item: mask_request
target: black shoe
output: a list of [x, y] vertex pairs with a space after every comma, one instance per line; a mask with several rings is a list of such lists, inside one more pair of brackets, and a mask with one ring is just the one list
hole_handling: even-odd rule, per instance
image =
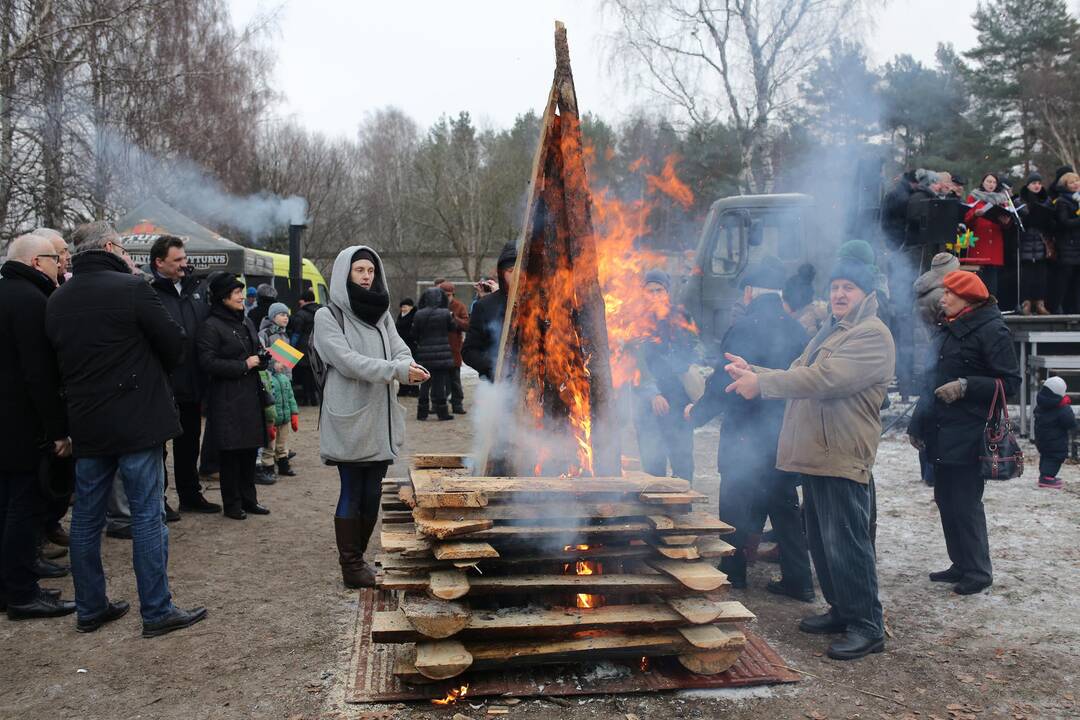
[[771, 581], [766, 586], [767, 591], [774, 594], [786, 596], [802, 602], [809, 603], [815, 601], [815, 593], [812, 587], [800, 589], [789, 588], [786, 584], [781, 581]]
[[256, 470], [254, 481], [255, 484], [260, 485], [272, 485], [276, 483], [276, 479], [270, 469], [265, 466], [260, 465]]
[[171, 632], [189, 627], [207, 617], [207, 610], [203, 607], [198, 607], [189, 611], [176, 608], [165, 618], [156, 622], [143, 624], [142, 638], [150, 638], [160, 636]]
[[958, 569], [954, 567], [949, 567], [951, 568], [941, 571], [933, 572], [928, 575], [931, 582], [946, 582], [955, 583], [961, 581], [963, 578], [963, 573]]
[[739, 590], [747, 588], [747, 582], [744, 576], [741, 578], [728, 575], [728, 580], [729, 584], [732, 589], [739, 589]]
[[456, 406], [452, 408], [453, 414], [458, 415], [463, 415], [467, 414], [466, 410], [461, 406]]
[[31, 602], [19, 605], [9, 604], [6, 609], [8, 617], [12, 621], [20, 620], [57, 617], [72, 614], [76, 610], [74, 601], [63, 601], [49, 594], [42, 592]]
[[68, 533], [58, 521], [49, 527], [45, 533], [46, 539], [56, 545], [67, 547], [69, 544], [70, 538]]
[[831, 658], [838, 660], [852, 660], [861, 658], [873, 653], [879, 653], [884, 651], [884, 638], [871, 639], [849, 630], [843, 637], [830, 644], [827, 650], [827, 655]]
[[105, 535], [110, 538], [130, 540], [133, 538], [132, 531], [130, 526], [123, 527], [106, 529]]
[[213, 514], [221, 511], [221, 506], [215, 503], [210, 502], [200, 493], [190, 502], [181, 501], [180, 506], [181, 511], [208, 514]]
[[419, 411], [418, 409], [417, 416], [417, 421], [426, 421], [429, 415], [429, 411]]
[[260, 504], [256, 503], [243, 506], [243, 510], [250, 514], [257, 515], [266, 515], [270, 514], [270, 510]]
[[964, 579], [953, 586], [953, 592], [960, 595], [970, 595], [979, 593], [992, 585], [992, 581]]
[[224, 516], [231, 519], [238, 520], [242, 520], [246, 519], [247, 515], [244, 510], [240, 509], [224, 509]]
[[289, 461], [286, 457], [277, 461], [277, 473], [279, 476], [294, 477], [297, 473], [291, 469]]
[[81, 633], [88, 633], [96, 631], [105, 624], [118, 619], [126, 615], [130, 608], [129, 602], [123, 601], [117, 601], [115, 602], [109, 602], [106, 610], [93, 618], [87, 619], [78, 619], [76, 627], [77, 631]]
[[35, 563], [33, 570], [34, 575], [39, 579], [48, 578], [59, 578], [69, 576], [69, 568], [65, 566], [60, 565], [44, 560], [39, 557]]
[[451, 414], [447, 408], [444, 407], [436, 410], [437, 418], [440, 421], [444, 421], [455, 420], [454, 415]]
[[831, 609], [827, 612], [819, 615], [810, 616], [801, 620], [799, 624], [799, 630], [806, 633], [813, 634], [833, 634], [846, 632], [847, 624], [834, 615]]
[[165, 519], [167, 523], [175, 522], [181, 520], [181, 514], [170, 506], [167, 500], [164, 502], [165, 514]]
[[67, 547], [56, 545], [50, 542], [45, 542], [39, 550], [41, 557], [47, 560], [54, 560], [67, 556], [69, 551]]

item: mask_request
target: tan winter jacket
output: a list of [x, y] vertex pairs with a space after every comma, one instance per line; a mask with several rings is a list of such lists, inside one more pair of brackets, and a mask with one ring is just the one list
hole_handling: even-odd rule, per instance
[[880, 409], [895, 368], [895, 348], [890, 332], [877, 316], [878, 305], [876, 293], [872, 293], [860, 304], [852, 308], [847, 318], [834, 324], [827, 323], [788, 370], [754, 369], [759, 375], [761, 397], [768, 399], [788, 399], [777, 449], [777, 469], [816, 476], [840, 477], [866, 484], [874, 462], [881, 431]]

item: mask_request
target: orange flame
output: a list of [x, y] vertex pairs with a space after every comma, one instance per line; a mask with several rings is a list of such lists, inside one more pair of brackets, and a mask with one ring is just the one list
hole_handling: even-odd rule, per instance
[[639, 667], [642, 672], [648, 672], [650, 668], [650, 664], [648, 656], [642, 656], [639, 663]]
[[431, 704], [443, 706], [455, 704], [466, 697], [469, 686], [468, 684], [464, 684], [457, 688], [451, 688], [444, 699], [431, 699]]

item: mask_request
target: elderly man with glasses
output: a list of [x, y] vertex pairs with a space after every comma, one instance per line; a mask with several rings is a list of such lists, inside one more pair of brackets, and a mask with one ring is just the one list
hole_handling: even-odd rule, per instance
[[0, 355], [0, 428], [0, 607], [13, 620], [53, 617], [74, 613], [75, 603], [60, 600], [60, 591], [41, 589], [36, 574], [37, 536], [45, 509], [38, 487], [38, 468], [44, 452], [63, 457], [70, 456], [65, 409], [60, 394], [60, 381], [56, 360], [45, 334], [46, 303], [56, 286], [60, 260], [49, 240], [31, 234], [14, 239], [8, 249], [8, 258], [0, 270], [0, 332], [9, 342], [8, 351]]

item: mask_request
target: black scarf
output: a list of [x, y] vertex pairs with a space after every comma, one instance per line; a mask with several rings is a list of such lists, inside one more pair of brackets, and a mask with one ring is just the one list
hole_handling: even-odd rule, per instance
[[[383, 290], [368, 290], [348, 280], [346, 285], [351, 311], [361, 320], [371, 325], [376, 325], [389, 306], [389, 295]], [[377, 278], [373, 287], [382, 287]]]

